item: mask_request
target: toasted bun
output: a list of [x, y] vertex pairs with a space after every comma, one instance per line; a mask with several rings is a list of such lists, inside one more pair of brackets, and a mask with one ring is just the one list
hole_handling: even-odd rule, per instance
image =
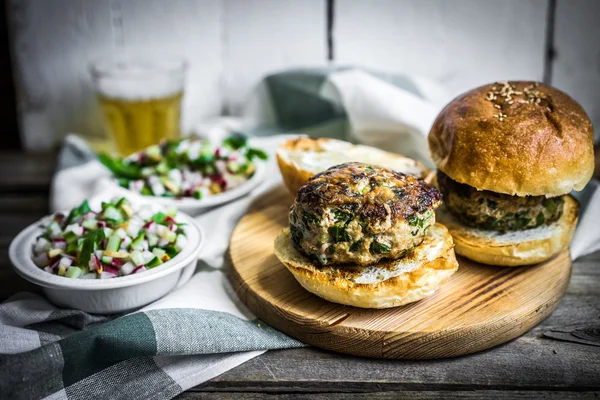
[[331, 302], [363, 308], [386, 308], [399, 306], [420, 300], [433, 294], [459, 267], [455, 257], [452, 238], [443, 225], [434, 224], [423, 242], [404, 257], [397, 260], [382, 261], [370, 266], [347, 265], [339, 266], [317, 266], [293, 247], [289, 228], [284, 229], [275, 240], [275, 254], [305, 289]]
[[277, 159], [284, 182], [289, 191], [294, 194], [315, 174], [323, 171], [332, 166], [352, 161], [356, 161], [386, 167], [398, 172], [413, 175], [419, 178], [424, 178], [430, 171], [420, 162], [397, 154], [386, 152], [370, 146], [356, 145], [340, 140], [323, 138], [318, 139], [304, 138], [287, 140], [277, 151]]
[[557, 196], [566, 194], [573, 190], [581, 190], [591, 178], [594, 170], [593, 131], [591, 122], [582, 107], [565, 93], [549, 86], [530, 82], [510, 82], [486, 85], [470, 91], [456, 98], [443, 109], [434, 123], [428, 139], [432, 158], [440, 170], [454, 180], [479, 189], [520, 196], [531, 195]]
[[544, 225], [537, 228], [500, 234], [494, 231], [487, 231], [465, 226], [453, 216], [442, 206], [436, 211], [436, 219], [447, 226], [456, 244], [456, 253], [460, 255], [481, 263], [500, 266], [519, 266], [533, 264], [549, 259], [568, 246], [573, 235], [578, 219], [579, 204], [572, 196], [565, 196], [563, 213], [560, 219], [550, 225]]

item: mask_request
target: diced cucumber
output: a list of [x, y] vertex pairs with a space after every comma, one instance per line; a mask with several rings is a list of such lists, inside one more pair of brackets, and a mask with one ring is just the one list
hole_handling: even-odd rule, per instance
[[104, 233], [105, 237], [107, 237], [111, 236], [114, 232], [114, 230], [108, 227], [104, 227], [103, 230], [104, 228]]
[[66, 277], [76, 279], [80, 277], [83, 273], [82, 269], [81, 269], [78, 267], [69, 267], [66, 272]]
[[170, 258], [172, 258], [176, 256], [178, 252], [177, 251], [175, 247], [171, 246], [168, 246], [164, 247], [164, 250]]
[[170, 168], [166, 162], [160, 162], [156, 167], [156, 171], [160, 174], [162, 175], [167, 174]]
[[93, 230], [97, 228], [97, 221], [94, 219], [85, 219], [82, 223], [81, 225], [85, 228], [89, 230]]
[[130, 248], [137, 250], [141, 250], [143, 247], [145, 235], [145, 233], [143, 232], [137, 236], [131, 243]]
[[156, 257], [160, 258], [164, 255], [166, 254], [165, 250], [164, 250], [160, 248], [154, 248], [152, 251], [152, 252]]
[[147, 238], [149, 246], [152, 247], [156, 246], [158, 242], [159, 239], [157, 235], [152, 234], [148, 234], [148, 238]]
[[122, 213], [116, 208], [110, 205], [103, 211], [104, 218], [109, 219], [117, 221], [122, 221], [123, 219]]
[[151, 261], [146, 264], [147, 267], [149, 268], [153, 268], [162, 264], [162, 262], [158, 257], [154, 257]]
[[112, 257], [104, 255], [101, 259], [103, 263], [110, 264], [112, 263], [113, 259]]
[[172, 217], [175, 217], [177, 215], [177, 211], [178, 211], [176, 207], [170, 206], [172, 207], [167, 208], [165, 212], [165, 215]]
[[53, 221], [48, 225], [47, 230], [48, 234], [53, 238], [55, 238], [61, 235], [62, 231], [60, 226], [57, 222]]
[[175, 242], [177, 235], [175, 232], [168, 230], [166, 230], [162, 237], [164, 239], [170, 242]]
[[111, 235], [108, 239], [106, 250], [107, 251], [117, 252], [119, 249], [121, 244], [122, 238], [116, 235]]
[[141, 252], [136, 250], [131, 253], [130, 254], [131, 261], [137, 266], [143, 265], [145, 261], [143, 256]]
[[160, 161], [161, 159], [161, 150], [159, 146], [158, 145], [154, 145], [149, 147], [146, 149], [146, 155], [151, 159], [154, 161]]
[[113, 199], [114, 200], [110, 202], [113, 203], [116, 208], [120, 208], [124, 205], [129, 203], [125, 197], [119, 197], [121, 198]]

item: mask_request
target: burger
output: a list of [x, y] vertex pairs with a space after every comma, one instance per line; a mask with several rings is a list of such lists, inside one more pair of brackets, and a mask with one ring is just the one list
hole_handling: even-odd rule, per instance
[[364, 308], [385, 308], [403, 305], [429, 296], [457, 270], [458, 266], [454, 253], [452, 238], [445, 227], [435, 222], [435, 211], [441, 204], [441, 194], [435, 187], [416, 178], [381, 167], [357, 162], [351, 162], [332, 167], [312, 177], [297, 193], [289, 213], [289, 228], [285, 228], [275, 239], [275, 254], [305, 289], [329, 301]]
[[438, 211], [438, 219], [448, 227], [455, 241], [456, 253], [481, 263], [505, 266], [519, 266], [537, 263], [550, 258], [568, 247], [578, 219], [579, 204], [569, 193], [573, 190], [580, 191], [591, 178], [594, 170], [593, 129], [590, 120], [581, 106], [565, 93], [552, 87], [536, 82], [504, 82], [482, 86], [457, 97], [444, 108], [435, 121], [428, 138], [432, 158], [438, 167], [437, 184], [444, 197], [444, 206]]

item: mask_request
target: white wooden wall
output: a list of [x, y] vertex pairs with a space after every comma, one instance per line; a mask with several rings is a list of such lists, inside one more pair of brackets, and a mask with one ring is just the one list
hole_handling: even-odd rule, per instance
[[[22, 135], [27, 149], [43, 149], [52, 146], [68, 130], [99, 135], [102, 129], [87, 70], [89, 62], [100, 55], [119, 49], [153, 48], [158, 52], [183, 54], [190, 62], [184, 109], [184, 126], [188, 127], [200, 119], [221, 114], [240, 114], [249, 94], [264, 75], [290, 67], [327, 65], [327, 0], [9, 0], [13, 41], [13, 55]], [[554, 37], [557, 56], [552, 64], [545, 64], [546, 40], [549, 0], [335, 0], [333, 10], [333, 63], [359, 65], [390, 72], [416, 73], [440, 81], [454, 94], [490, 81], [505, 79], [541, 79], [550, 67], [553, 84], [565, 90], [582, 103], [598, 127], [600, 119], [600, 0], [557, 0]]]

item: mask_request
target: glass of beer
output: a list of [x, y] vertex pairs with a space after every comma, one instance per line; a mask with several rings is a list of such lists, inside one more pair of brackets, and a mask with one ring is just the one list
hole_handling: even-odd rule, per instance
[[185, 61], [165, 56], [162, 60], [142, 57], [111, 57], [111, 58], [93, 63], [91, 67], [91, 72], [97, 95], [104, 118], [105, 128], [120, 153], [125, 156], [149, 146], [157, 143], [162, 139], [177, 138], [180, 134], [180, 118], [186, 67]]

